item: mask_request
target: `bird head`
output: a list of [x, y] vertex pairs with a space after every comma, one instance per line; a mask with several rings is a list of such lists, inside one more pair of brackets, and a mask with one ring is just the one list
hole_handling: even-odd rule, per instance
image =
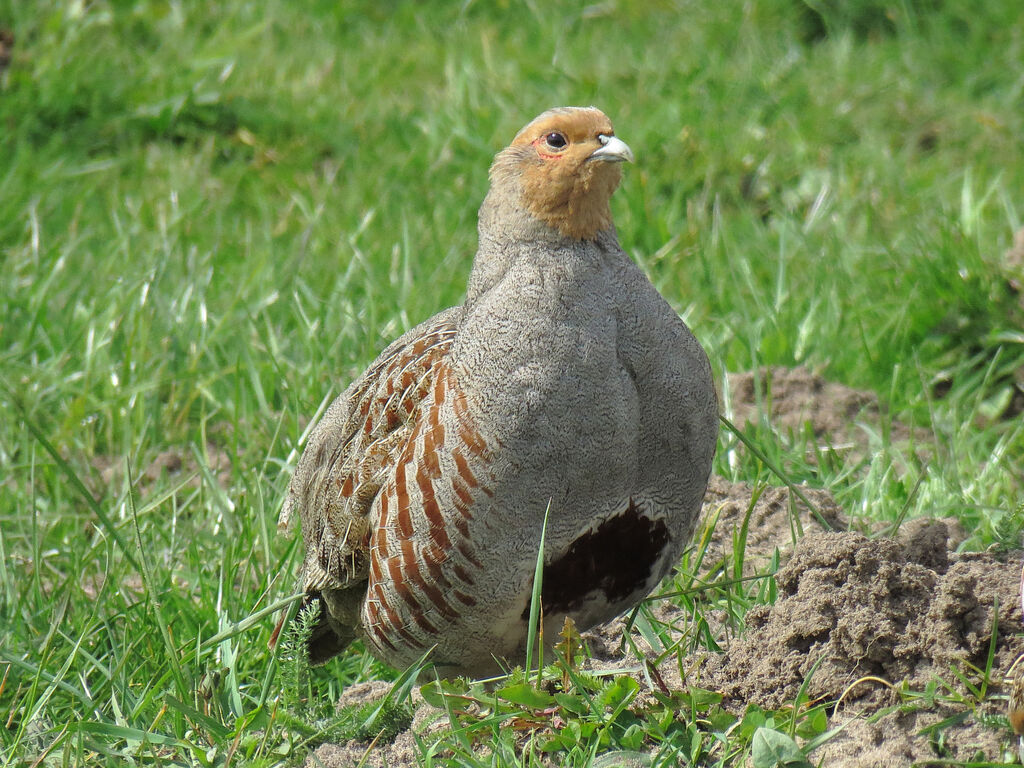
[[562, 107], [546, 111], [533, 120], [518, 133], [510, 146], [496, 156], [490, 172], [492, 193], [517, 196], [515, 203], [532, 217], [566, 237], [589, 240], [613, 226], [609, 201], [620, 180], [620, 163], [633, 160], [632, 150], [616, 137], [610, 120], [597, 108]]

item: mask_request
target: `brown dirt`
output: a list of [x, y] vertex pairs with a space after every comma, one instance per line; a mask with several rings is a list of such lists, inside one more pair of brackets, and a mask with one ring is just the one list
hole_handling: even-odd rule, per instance
[[[766, 488], [755, 498], [750, 486], [713, 477], [702, 509], [705, 522], [718, 517], [700, 570], [706, 574], [731, 557], [734, 534], [751, 510], [743, 569], [747, 575], [763, 570], [777, 548], [784, 563], [776, 576], [779, 597], [773, 606], [758, 606], [747, 612], [745, 632], [730, 638], [723, 616], [709, 616], [724, 653], [692, 653], [684, 682], [673, 659], [658, 670], [670, 689], [690, 684], [722, 692], [725, 706], [740, 714], [751, 703], [772, 710], [792, 704], [808, 676], [806, 692], [812, 702], [842, 702], [830, 708], [829, 726], [841, 732], [811, 755], [813, 763], [844, 768], [889, 768], [902, 765], [933, 765], [938, 759], [999, 761], [1016, 748], [1014, 736], [987, 716], [1003, 715], [1004, 677], [1024, 650], [1020, 596], [1021, 553], [955, 553], [964, 534], [954, 522], [922, 519], [905, 522], [897, 539], [872, 538], [848, 530], [841, 510], [827, 491], [801, 488], [821, 515], [825, 525], [785, 488]], [[806, 371], [781, 375], [773, 368], [772, 404], [775, 424], [811, 424], [815, 435], [844, 434], [851, 418], [878, 413], [871, 397], [819, 383]], [[307, 768], [353, 766], [367, 755], [366, 766], [413, 766], [418, 752], [411, 734], [444, 727], [436, 711], [422, 704], [411, 729], [389, 745], [350, 744], [320, 746], [306, 763]], [[584, 634], [596, 668], [636, 668], [636, 659], [619, 654], [623, 618]], [[987, 661], [993, 626], [998, 629], [988, 698], [974, 712], [955, 698], [966, 691], [952, 669], [976, 684]], [[651, 606], [657, 619], [684, 632], [689, 620], [672, 602], [660, 600]], [[387, 687], [377, 683], [346, 690], [346, 705], [383, 694]], [[919, 694], [940, 679], [935, 700], [896, 695], [893, 685]], [[947, 718], [960, 719], [937, 729], [928, 729]], [[634, 644], [644, 652], [645, 642], [634, 632]]]
[[[782, 555], [790, 554], [799, 536], [813, 531], [834, 530], [845, 530], [847, 526], [846, 518], [828, 491], [803, 487], [799, 489], [815, 507], [816, 515], [795, 495], [787, 488], [765, 487], [760, 490], [750, 513], [744, 557], [744, 575], [748, 576], [763, 569], [777, 548]], [[707, 526], [717, 518], [703, 561], [703, 569], [711, 569], [719, 561], [726, 557], [731, 557], [734, 538], [740, 531], [753, 501], [753, 489], [745, 483], [732, 483], [718, 476], [712, 476], [703, 503], [702, 518]]]
[[810, 534], [800, 542], [791, 560], [777, 573], [778, 601], [772, 606], [757, 606], [746, 614], [747, 633], [721, 656], [706, 658], [701, 678], [736, 702], [752, 702], [774, 710], [794, 700], [807, 676], [812, 675], [806, 692], [812, 700], [835, 700], [846, 692], [845, 703], [880, 706], [897, 703], [890, 689], [877, 683], [862, 683], [847, 691], [857, 680], [870, 676], [896, 683], [905, 679], [912, 690], [922, 690], [935, 678], [949, 679], [951, 668], [985, 667], [997, 601], [999, 610], [995, 669], [1005, 672], [1024, 648], [1020, 638], [1021, 620], [1019, 603], [1020, 555], [1008, 563], [987, 552], [956, 556], [947, 551], [944, 523], [918, 526], [917, 537], [910, 541], [870, 540], [858, 533]]
[[11, 62], [12, 56], [12, 50], [14, 46], [15, 39], [13, 31], [7, 28], [0, 27], [0, 73], [1, 75]]
[[[187, 447], [165, 449], [152, 458], [140, 474], [133, 466], [133, 472], [137, 486], [142, 493], [148, 494], [162, 477], [167, 477], [173, 481], [183, 477], [187, 477], [186, 487], [192, 489], [199, 487], [202, 477], [199, 466], [192, 451]], [[91, 459], [92, 466], [98, 473], [100, 483], [106, 487], [123, 482], [125, 470], [125, 457], [100, 454]], [[226, 488], [230, 479], [231, 461], [229, 454], [213, 443], [207, 443], [206, 452], [210, 474], [222, 488]]]
[[[866, 455], [871, 447], [872, 433], [878, 432], [883, 421], [882, 409], [876, 394], [826, 380], [819, 374], [803, 366], [791, 367], [762, 367], [754, 371], [728, 374], [729, 410], [727, 414], [739, 429], [767, 422], [784, 441], [805, 435], [808, 429], [814, 440], [807, 447], [807, 460], [816, 461], [816, 451], [841, 453], [847, 460], [858, 460]], [[901, 444], [913, 437], [919, 441], [927, 437], [924, 433], [894, 420], [887, 423], [889, 440]]]
[[878, 400], [873, 393], [828, 381], [805, 367], [799, 366], [794, 368], [776, 367], [762, 367], [756, 371], [727, 374], [734, 424], [741, 426], [748, 423], [757, 424], [763, 415], [777, 428], [801, 433], [807, 423], [815, 436], [848, 436], [854, 420], [862, 416], [877, 418], [879, 411]]

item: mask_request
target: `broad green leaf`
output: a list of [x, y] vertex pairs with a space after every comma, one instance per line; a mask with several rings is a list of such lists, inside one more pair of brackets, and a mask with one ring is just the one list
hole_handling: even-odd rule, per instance
[[619, 677], [607, 688], [602, 697], [606, 706], [615, 710], [631, 699], [639, 690], [639, 685], [633, 678], [626, 676]]
[[467, 690], [464, 684], [457, 681], [441, 680], [436, 680], [424, 684], [420, 689], [420, 693], [425, 701], [432, 706], [441, 709], [445, 708], [444, 699], [449, 696], [462, 696], [466, 695]]
[[643, 728], [639, 725], [635, 724], [628, 727], [619, 740], [623, 747], [632, 750], [639, 750], [643, 746], [645, 735]]
[[711, 707], [720, 703], [723, 698], [722, 694], [717, 692], [694, 687], [689, 687], [689, 697], [691, 705], [696, 710], [700, 712], [705, 711]]
[[589, 708], [583, 697], [575, 694], [563, 693], [554, 693], [555, 702], [565, 710], [572, 713], [581, 715], [589, 713]]
[[762, 727], [755, 731], [752, 743], [752, 761], [754, 768], [810, 768], [810, 764], [794, 740], [785, 733]]
[[523, 682], [502, 688], [496, 691], [498, 697], [515, 704], [532, 709], [542, 709], [555, 705], [555, 700], [552, 695], [538, 690], [528, 683]]

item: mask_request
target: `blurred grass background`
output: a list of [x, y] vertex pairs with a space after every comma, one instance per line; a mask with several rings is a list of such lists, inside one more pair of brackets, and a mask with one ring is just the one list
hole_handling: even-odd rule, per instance
[[[304, 754], [274, 714], [279, 689], [268, 618], [211, 645], [204, 642], [290, 591], [297, 560], [294, 542], [275, 533], [277, 511], [308, 420], [397, 334], [461, 298], [475, 246], [475, 218], [491, 157], [535, 114], [557, 104], [595, 104], [638, 154], [612, 204], [622, 242], [708, 348], [718, 376], [763, 365], [809, 365], [836, 381], [877, 392], [890, 415], [927, 432], [931, 461], [896, 454], [886, 443], [858, 466], [810, 466], [801, 443], [764, 429], [751, 436], [798, 480], [829, 488], [866, 525], [901, 515], [958, 516], [976, 549], [1018, 533], [1024, 471], [1022, 269], [1004, 256], [1024, 218], [1024, 28], [1018, 2], [819, 0], [536, 2], [397, 3], [0, 0], [0, 29], [14, 33], [0, 84], [0, 706], [5, 765], [41, 756], [73, 765], [125, 757], [162, 764], [289, 761]], [[356, 652], [317, 673], [325, 700], [350, 680], [391, 674]], [[779, 482], [759, 462], [722, 450], [715, 468], [736, 480]]]

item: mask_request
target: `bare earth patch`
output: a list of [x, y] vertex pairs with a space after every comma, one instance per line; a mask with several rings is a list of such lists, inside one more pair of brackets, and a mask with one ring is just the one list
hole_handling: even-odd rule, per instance
[[787, 488], [767, 487], [760, 490], [755, 501], [752, 488], [744, 483], [732, 483], [718, 476], [712, 476], [703, 502], [702, 519], [706, 524], [716, 520], [704, 557], [704, 568], [710, 568], [720, 559], [731, 556], [734, 537], [740, 530], [749, 510], [744, 561], [744, 574], [748, 576], [763, 570], [776, 549], [783, 555], [790, 554], [799, 537], [813, 531], [847, 529], [846, 518], [828, 491], [804, 487], [799, 489], [815, 508], [814, 513]]
[[[993, 627], [997, 629], [993, 671], [999, 681], [1024, 649], [1019, 601], [1020, 552], [1007, 561], [989, 553], [954, 555], [948, 551], [944, 522], [916, 525], [904, 541], [870, 540], [857, 533], [812, 533], [800, 542], [792, 558], [777, 574], [779, 597], [774, 606], [758, 606], [747, 613], [747, 632], [720, 656], [707, 656], [701, 662], [701, 685], [721, 691], [740, 708], [750, 701], [772, 710], [794, 701], [807, 677], [810, 700], [843, 701], [833, 718], [833, 726], [899, 703], [901, 699], [881, 679], [894, 685], [906, 680], [908, 690], [923, 692], [933, 680], [955, 681], [954, 669], [976, 684], [987, 662]], [[928, 736], [918, 732], [960, 709], [922, 705], [922, 712], [887, 716], [879, 727], [861, 722], [820, 751], [827, 765], [876, 766], [900, 756], [922, 761], [939, 757]], [[981, 728], [971, 718], [944, 731], [946, 757], [967, 761], [979, 750], [988, 760], [997, 760], [1008, 734]]]
[[[1009, 693], [1003, 679], [1024, 649], [1020, 596], [1021, 553], [955, 553], [963, 532], [941, 520], [915, 520], [904, 524], [897, 539], [874, 538], [847, 531], [844, 514], [826, 490], [800, 489], [817, 509], [817, 517], [786, 488], [764, 488], [755, 499], [752, 487], [713, 476], [703, 506], [704, 521], [717, 520], [700, 570], [709, 572], [731, 557], [734, 537], [749, 511], [744, 567], [746, 576], [763, 570], [777, 549], [784, 564], [775, 577], [779, 595], [773, 606], [758, 606], [747, 612], [745, 631], [738, 637], [718, 637], [725, 652], [691, 654], [682, 680], [677, 662], [669, 659], [659, 670], [663, 682], [673, 689], [691, 685], [721, 692], [726, 708], [741, 714], [750, 703], [775, 710], [793, 703], [806, 679], [810, 702], [832, 702], [828, 727], [841, 732], [810, 756], [813, 763], [844, 768], [891, 768], [898, 765], [939, 765], [938, 760], [1000, 761], [1016, 744], [1014, 735], [991, 716], [1004, 714], [1004, 703], [992, 704], [992, 696]], [[815, 435], [850, 440], [851, 418], [878, 418], [874, 397], [822, 382], [804, 369], [788, 372], [772, 368], [772, 421], [800, 431], [809, 422]], [[412, 733], [438, 729], [437, 711], [421, 703], [413, 727], [390, 744], [353, 743], [321, 745], [305, 766], [354, 766], [366, 755], [366, 766], [413, 766], [418, 752]], [[618, 653], [624, 624], [621, 618], [584, 634], [596, 668], [635, 668], [637, 660]], [[968, 691], [957, 675], [977, 686], [992, 653], [989, 696], [976, 712], [954, 699]], [[387, 685], [374, 683], [347, 690], [340, 704], [349, 705], [384, 695]], [[652, 606], [656, 619], [685, 628], [688, 618], [670, 601], [659, 601]], [[733, 390], [754, 394], [754, 376], [729, 381]], [[634, 632], [635, 646], [645, 649], [642, 639]], [[734, 397], [734, 414], [745, 414]], [[897, 695], [896, 688], [922, 695]]]
[[[166, 478], [173, 482], [185, 477], [187, 489], [198, 488], [202, 481], [202, 470], [193, 453], [186, 447], [164, 449], [149, 461], [141, 472], [134, 468], [135, 480], [142, 494], [149, 494], [160, 480]], [[91, 460], [92, 468], [98, 472], [99, 484], [106, 487], [122, 483], [126, 469], [125, 457], [101, 454]], [[211, 442], [207, 444], [203, 462], [213, 479], [223, 488], [227, 488], [231, 466], [231, 458], [225, 450]]]
[[838, 438], [842, 442], [852, 442], [850, 431], [854, 420], [862, 416], [877, 419], [879, 411], [878, 399], [870, 392], [851, 388], [844, 385], [828, 381], [805, 367], [762, 367], [756, 371], [728, 374], [728, 384], [735, 423], [739, 426], [749, 423], [757, 423], [763, 414], [778, 430], [800, 432], [807, 423], [817, 438], [828, 435]]
[[728, 414], [738, 428], [767, 422], [783, 440], [809, 434], [807, 459], [815, 461], [814, 450], [840, 453], [849, 460], [858, 460], [869, 453], [873, 434], [881, 434], [884, 425], [890, 442], [902, 444], [914, 439], [918, 443], [928, 438], [924, 430], [913, 429], [898, 421], [886, 421], [877, 397], [873, 392], [856, 389], [824, 379], [821, 375], [803, 366], [792, 367], [760, 367], [755, 371], [727, 374]]

